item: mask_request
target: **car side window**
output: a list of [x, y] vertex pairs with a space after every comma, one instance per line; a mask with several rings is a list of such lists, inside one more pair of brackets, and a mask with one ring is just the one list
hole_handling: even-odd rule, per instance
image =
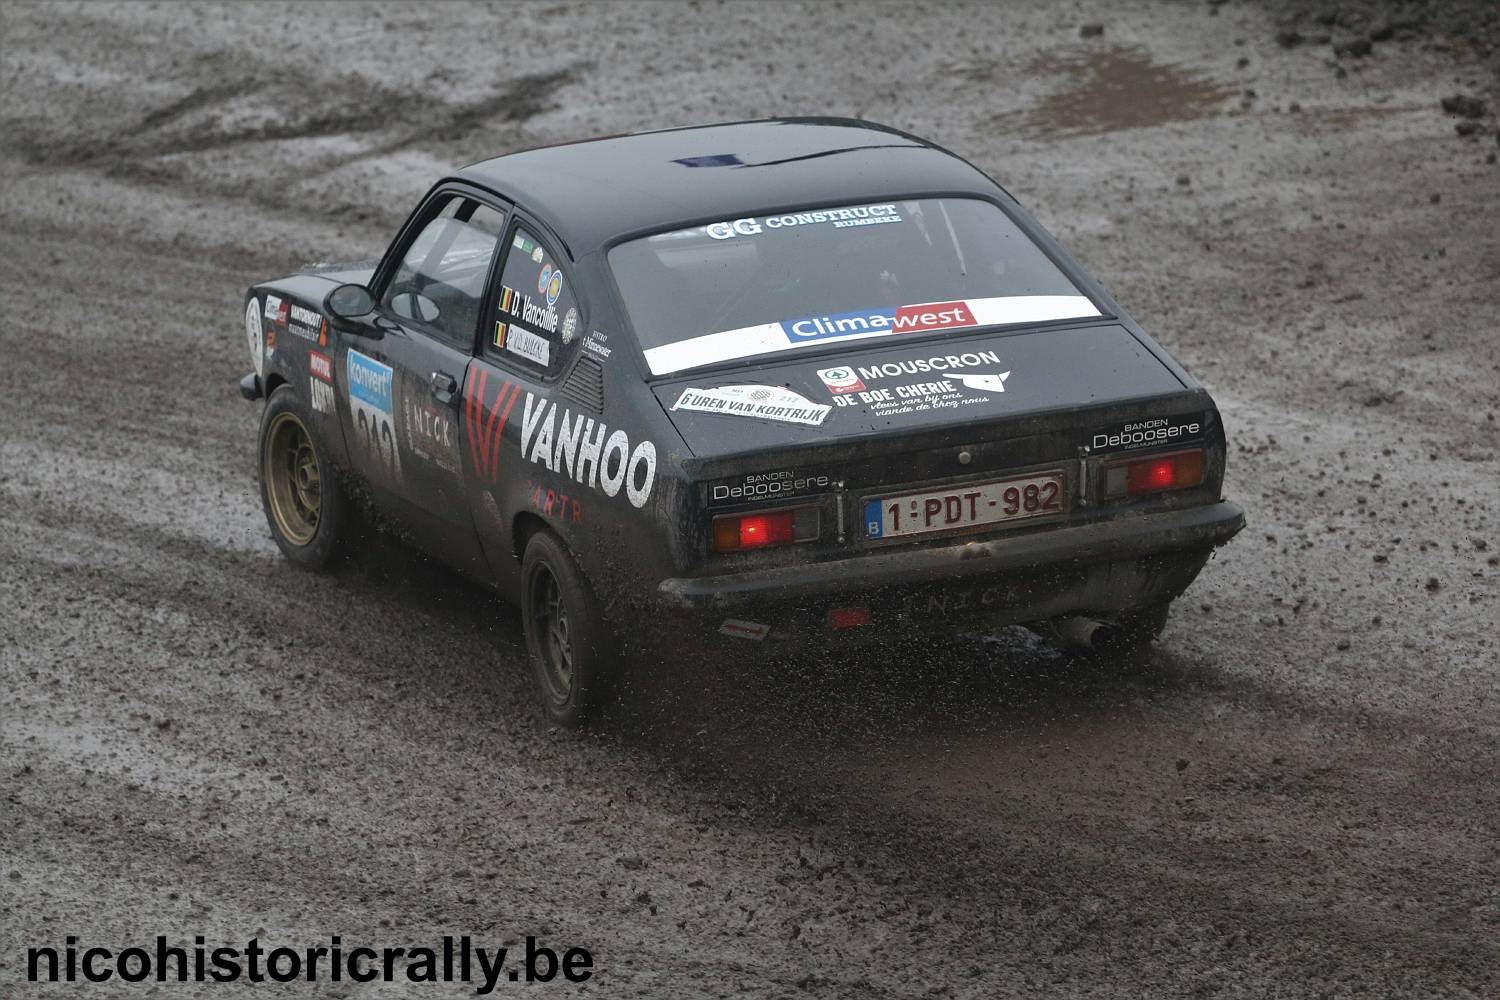
[[491, 207], [460, 195], [453, 195], [445, 202], [406, 249], [401, 262], [384, 291], [380, 304], [395, 316], [459, 348], [467, 349], [472, 345], [482, 306], [486, 281], [505, 222], [504, 214]]
[[568, 346], [574, 342], [580, 327], [578, 303], [569, 274], [564, 273], [553, 254], [526, 228], [517, 226], [503, 263], [494, 315], [488, 329], [487, 351], [519, 364], [522, 368], [553, 375], [561, 368]]

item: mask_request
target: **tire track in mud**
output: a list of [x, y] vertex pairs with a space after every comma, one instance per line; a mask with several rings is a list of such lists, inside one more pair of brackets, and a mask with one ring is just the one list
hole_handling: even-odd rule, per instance
[[[59, 168], [81, 167], [124, 173], [148, 161], [186, 153], [200, 153], [250, 144], [345, 136], [371, 138], [371, 146], [356, 153], [328, 158], [324, 166], [338, 167], [355, 159], [393, 154], [415, 144], [458, 144], [487, 128], [518, 125], [559, 106], [558, 92], [578, 81], [591, 64], [583, 60], [566, 67], [499, 80], [491, 94], [460, 102], [432, 93], [392, 88], [356, 74], [321, 75], [265, 65], [247, 71], [242, 53], [225, 51], [199, 57], [204, 74], [220, 80], [224, 64], [236, 67], [230, 81], [200, 84], [184, 96], [142, 114], [138, 121], [86, 139], [67, 138], [65, 130], [44, 127], [34, 120], [9, 120], [10, 147], [37, 165]], [[310, 109], [306, 105], [307, 94], [319, 95]], [[398, 132], [395, 138], [378, 140], [383, 133]]]
[[[8, 152], [32, 168], [84, 170], [136, 186], [159, 187], [232, 201], [247, 200], [273, 212], [347, 223], [395, 224], [379, 208], [339, 195], [292, 201], [287, 192], [308, 184], [323, 190], [333, 178], [345, 174], [351, 187], [369, 182], [351, 169], [413, 149], [452, 162], [472, 160], [474, 148], [488, 149], [492, 155], [523, 144], [529, 121], [561, 107], [564, 93], [586, 75], [593, 64], [587, 59], [498, 79], [475, 97], [454, 96], [438, 88], [397, 88], [359, 72], [336, 72], [326, 63], [311, 69], [226, 47], [198, 54], [184, 68], [174, 62], [168, 75], [175, 86], [187, 82], [189, 91], [143, 111], [122, 94], [110, 94], [83, 107], [64, 101], [61, 116], [0, 112]], [[159, 36], [120, 25], [117, 18], [103, 17], [92, 22], [112, 36], [115, 58], [151, 65], [162, 60]], [[244, 158], [246, 149], [273, 149], [275, 156], [254, 156], [255, 169], [224, 169], [224, 157]]]

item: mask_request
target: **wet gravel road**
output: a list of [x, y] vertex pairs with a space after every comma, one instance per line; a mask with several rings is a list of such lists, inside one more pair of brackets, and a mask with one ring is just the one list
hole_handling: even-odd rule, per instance
[[[1235, 2], [1088, 7], [638, 6], [23, 4], [0, 5], [0, 903], [0, 994], [221, 996], [223, 986], [25, 987], [26, 947], [183, 940], [420, 945], [447, 933], [591, 948], [596, 975], [584, 986], [503, 984], [499, 992], [616, 997], [1493, 996], [1500, 991], [1500, 548], [1499, 148], [1494, 24], [1456, 4], [1388, 33], [1356, 4], [1329, 24]], [[532, 710], [516, 613], [384, 539], [329, 576], [300, 573], [277, 556], [252, 481], [256, 411], [233, 392], [247, 365], [238, 320], [248, 284], [316, 260], [368, 257], [445, 167], [522, 146], [664, 125], [791, 113], [861, 114], [938, 139], [1001, 178], [1217, 396], [1231, 437], [1227, 494], [1246, 506], [1250, 525], [1183, 598], [1148, 671], [1076, 663], [1013, 634], [852, 656], [808, 669], [705, 663], [670, 696], [634, 705], [601, 735], [550, 732]], [[255, 996], [463, 996], [468, 986], [258, 985]]]

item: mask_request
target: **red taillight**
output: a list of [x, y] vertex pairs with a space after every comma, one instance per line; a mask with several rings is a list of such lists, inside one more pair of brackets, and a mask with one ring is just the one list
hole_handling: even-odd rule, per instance
[[1150, 492], [1172, 488], [1176, 481], [1176, 460], [1169, 458], [1133, 463], [1127, 467], [1127, 493]]
[[819, 518], [817, 508], [806, 507], [791, 510], [724, 515], [715, 518], [713, 522], [713, 547], [720, 552], [734, 552], [790, 544], [796, 542], [815, 540], [818, 536]]
[[1104, 492], [1107, 497], [1144, 494], [1195, 487], [1203, 482], [1205, 463], [1205, 452], [1199, 449], [1166, 455], [1159, 455], [1106, 466], [1104, 472]]
[[742, 517], [738, 519], [738, 548], [753, 548], [790, 543], [793, 539], [793, 515], [789, 512]]

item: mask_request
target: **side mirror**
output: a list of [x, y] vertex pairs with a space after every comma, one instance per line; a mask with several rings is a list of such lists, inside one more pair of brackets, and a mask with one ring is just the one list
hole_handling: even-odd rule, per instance
[[347, 282], [335, 288], [325, 297], [325, 311], [347, 328], [355, 328], [359, 325], [353, 322], [374, 312], [376, 304], [370, 292], [365, 286]]

